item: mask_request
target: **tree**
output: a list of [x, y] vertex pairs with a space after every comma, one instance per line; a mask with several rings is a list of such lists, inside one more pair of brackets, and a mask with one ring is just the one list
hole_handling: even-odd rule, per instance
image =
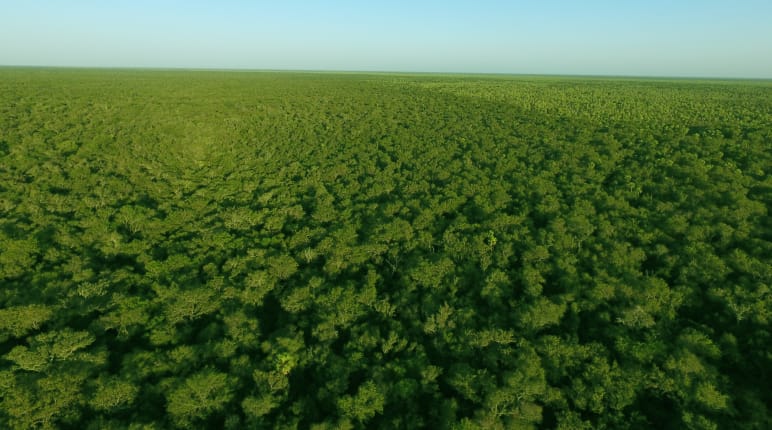
[[371, 381], [367, 381], [358, 388], [356, 394], [342, 397], [338, 402], [338, 407], [342, 416], [353, 419], [358, 422], [362, 423], [366, 422], [377, 414], [382, 413], [384, 406], [385, 398], [375, 383]]
[[20, 338], [35, 330], [38, 330], [42, 325], [53, 317], [55, 308], [49, 306], [36, 304], [30, 304], [32, 305], [16, 306], [0, 309], [0, 343], [5, 342], [9, 337]]
[[167, 395], [167, 410], [177, 427], [187, 428], [193, 425], [199, 425], [216, 414], [222, 412], [233, 397], [232, 385], [234, 381], [226, 374], [211, 370], [203, 370], [180, 381]]

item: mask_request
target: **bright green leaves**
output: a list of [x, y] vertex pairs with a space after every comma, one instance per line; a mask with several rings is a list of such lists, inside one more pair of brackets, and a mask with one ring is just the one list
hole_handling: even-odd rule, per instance
[[539, 297], [542, 292], [544, 284], [546, 280], [544, 276], [547, 271], [550, 253], [547, 247], [543, 245], [538, 245], [524, 252], [522, 256], [523, 266], [521, 273], [521, 278], [525, 293], [530, 296], [535, 297]]
[[144, 207], [138, 206], [122, 206], [114, 216], [115, 223], [128, 237], [136, 237], [147, 232], [148, 219], [152, 218], [152, 212]]
[[259, 330], [259, 319], [248, 315], [242, 311], [227, 314], [223, 319], [226, 332], [230, 338], [234, 340], [241, 348], [248, 349], [258, 348]]
[[377, 414], [383, 412], [385, 398], [375, 383], [371, 381], [367, 381], [358, 388], [356, 394], [342, 397], [338, 402], [338, 407], [344, 417], [348, 417], [360, 422], [365, 422]]
[[434, 289], [440, 288], [444, 283], [443, 281], [448, 277], [452, 276], [454, 272], [454, 263], [449, 259], [445, 258], [438, 261], [433, 261], [423, 260], [410, 271], [410, 278], [420, 286], [425, 288]]
[[523, 310], [519, 315], [520, 324], [529, 330], [538, 330], [550, 326], [559, 324], [562, 317], [566, 310], [566, 305], [562, 303], [554, 303], [547, 298], [541, 297], [531, 304], [525, 306]]
[[127, 338], [131, 333], [145, 329], [149, 320], [149, 316], [148, 309], [150, 305], [148, 301], [136, 296], [128, 296], [120, 294], [114, 294], [112, 298], [113, 309], [103, 315], [99, 320], [100, 324], [107, 330], [116, 330], [121, 338]]
[[275, 288], [277, 281], [277, 279], [266, 271], [262, 270], [259, 270], [247, 275], [244, 284], [244, 288], [241, 293], [241, 299], [245, 304], [254, 305], [260, 305], [267, 294]]
[[28, 340], [28, 346], [18, 345], [2, 358], [12, 363], [13, 372], [9, 372], [1, 376], [8, 378], [0, 387], [0, 405], [9, 417], [9, 424], [13, 429], [39, 428], [54, 429], [57, 422], [72, 422], [78, 418], [83, 401], [82, 390], [87, 378], [106, 362], [106, 354], [102, 351], [89, 351], [90, 347], [96, 340], [92, 333], [66, 329], [58, 331], [47, 332], [36, 335]]
[[89, 402], [89, 403], [95, 410], [109, 412], [127, 408], [131, 406], [135, 400], [139, 392], [139, 388], [134, 384], [115, 378], [102, 378], [97, 381], [95, 390]]
[[176, 425], [183, 428], [201, 424], [202, 421], [217, 413], [222, 412], [233, 397], [232, 386], [233, 382], [227, 374], [209, 370], [205, 370], [185, 378], [171, 388], [167, 396], [167, 410]]
[[488, 246], [492, 248], [496, 246], [497, 242], [497, 238], [492, 230], [489, 230], [486, 234], [485, 238], [485, 242]]
[[106, 359], [102, 353], [93, 353], [81, 351], [94, 342], [95, 338], [91, 333], [83, 331], [73, 331], [69, 329], [59, 331], [42, 333], [30, 339], [29, 346], [16, 346], [4, 357], [13, 362], [20, 369], [35, 372], [41, 372], [53, 365], [66, 361], [79, 361], [100, 364]]
[[424, 324], [423, 330], [430, 335], [434, 334], [438, 331], [444, 331], [455, 327], [455, 323], [451, 318], [454, 309], [446, 303], [439, 309], [436, 314], [430, 316]]
[[656, 323], [653, 317], [645, 311], [643, 307], [638, 305], [632, 308], [622, 311], [621, 316], [617, 318], [617, 322], [623, 325], [633, 328], [651, 328]]
[[16, 278], [30, 271], [33, 267], [36, 261], [36, 256], [39, 251], [37, 243], [33, 240], [28, 239], [24, 240], [14, 240], [0, 237], [0, 280]]
[[242, 401], [241, 406], [247, 417], [253, 420], [258, 420], [282, 404], [286, 398], [290, 389], [290, 377], [293, 371], [302, 364], [304, 349], [303, 339], [296, 334], [295, 336], [281, 336], [262, 343], [261, 348], [266, 358], [260, 362], [260, 368], [253, 371], [252, 378], [255, 388], [252, 395], [248, 396]]
[[241, 404], [242, 409], [247, 417], [253, 419], [263, 417], [279, 406], [279, 402], [276, 397], [270, 394], [266, 394], [259, 397], [246, 397]]
[[270, 274], [280, 280], [286, 280], [298, 271], [298, 264], [293, 258], [287, 255], [280, 255], [278, 256], [269, 258], [267, 262]]
[[[272, 351], [273, 361], [273, 369], [286, 376], [299, 364], [300, 357], [304, 347], [303, 339], [296, 334], [294, 337], [279, 337], [274, 340], [275, 349]], [[265, 343], [262, 349], [267, 349]]]
[[231, 288], [229, 294], [235, 296], [247, 305], [258, 306], [262, 304], [266, 296], [274, 290], [280, 282], [287, 280], [297, 272], [299, 267], [297, 261], [289, 255], [284, 254], [267, 256], [265, 251], [257, 250], [251, 250], [246, 258], [230, 259], [225, 266], [227, 271], [234, 277], [244, 275], [243, 282], [236, 288]]
[[484, 285], [480, 293], [480, 295], [490, 301], [491, 307], [501, 303], [503, 298], [508, 297], [511, 293], [513, 286], [512, 282], [507, 273], [499, 269], [494, 269], [487, 277]]
[[280, 373], [284, 375], [288, 375], [297, 364], [297, 357], [293, 354], [288, 352], [278, 354], [276, 358], [276, 370]]
[[50, 320], [54, 315], [54, 308], [49, 306], [41, 305], [27, 305], [25, 306], [16, 306], [3, 309], [0, 309], [0, 342], [4, 342], [10, 337], [18, 338], [26, 335], [30, 332], [39, 329], [43, 323]]
[[241, 207], [243, 208], [234, 208], [227, 211], [222, 215], [225, 227], [229, 229], [240, 231], [246, 231], [250, 230], [262, 222], [262, 217], [260, 213]]
[[622, 410], [633, 402], [639, 388], [633, 378], [635, 374], [627, 373], [615, 363], [610, 363], [602, 358], [593, 357], [583, 366], [583, 370], [579, 377], [573, 379], [570, 395], [579, 408], [599, 414]]
[[66, 156], [74, 154], [77, 150], [79, 145], [75, 142], [71, 140], [62, 140], [55, 143], [55, 149], [61, 153]]
[[448, 382], [465, 397], [479, 404], [473, 419], [463, 419], [460, 428], [513, 428], [532, 429], [542, 421], [542, 402], [547, 399], [548, 388], [545, 370], [541, 367], [539, 358], [531, 348], [524, 348], [511, 360], [512, 370], [503, 371], [498, 378], [483, 369], [474, 370], [466, 365], [455, 366], [452, 370]]
[[700, 382], [694, 389], [694, 397], [697, 402], [710, 410], [717, 411], [727, 410], [729, 404], [729, 396], [720, 392], [716, 387], [716, 386], [708, 382]]
[[21, 346], [17, 346], [5, 355], [5, 359], [13, 362], [18, 369], [34, 372], [42, 372], [47, 368], [51, 360], [48, 354], [35, 351], [30, 351], [29, 347]]
[[284, 310], [291, 313], [299, 313], [311, 306], [313, 302], [313, 293], [310, 286], [298, 286], [286, 293], [281, 299], [281, 305]]
[[170, 294], [165, 314], [168, 321], [172, 324], [187, 322], [195, 320], [205, 315], [215, 312], [219, 308], [219, 303], [215, 296], [215, 292], [207, 288], [203, 287], [189, 290], [183, 290], [179, 291], [175, 294]]
[[83, 400], [81, 392], [86, 376], [82, 374], [74, 374], [67, 372], [35, 379], [23, 376], [17, 376], [5, 384], [0, 393], [0, 408], [8, 418], [7, 423], [10, 429], [23, 430], [35, 428], [43, 430], [53, 430], [61, 427], [59, 423], [76, 424], [81, 416], [80, 410]]
[[469, 338], [468, 341], [471, 346], [483, 348], [493, 344], [504, 345], [515, 343], [516, 339], [514, 332], [512, 330], [494, 329], [486, 329], [476, 332], [471, 332], [467, 333]]
[[761, 325], [768, 324], [772, 319], [772, 286], [759, 282], [754, 282], [743, 285], [736, 284], [729, 287], [722, 285], [710, 288], [709, 293], [712, 299], [721, 303], [727, 308], [729, 315], [738, 323], [748, 320]]

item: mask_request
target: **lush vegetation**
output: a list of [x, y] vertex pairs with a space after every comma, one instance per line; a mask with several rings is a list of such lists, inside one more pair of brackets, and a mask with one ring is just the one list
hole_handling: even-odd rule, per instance
[[772, 84], [768, 82], [211, 72], [88, 71], [0, 69], [0, 427], [85, 429], [160, 428], [561, 428], [772, 429], [772, 331], [770, 321], [772, 306]]

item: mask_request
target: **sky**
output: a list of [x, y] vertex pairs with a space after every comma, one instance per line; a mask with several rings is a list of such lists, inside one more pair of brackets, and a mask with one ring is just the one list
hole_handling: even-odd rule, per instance
[[574, 0], [493, 1], [417, 0], [333, 0], [327, 1], [293, 0], [254, 1], [236, 0], [0, 0], [0, 65], [50, 66], [321, 70], [648, 76], [772, 78], [772, 0]]

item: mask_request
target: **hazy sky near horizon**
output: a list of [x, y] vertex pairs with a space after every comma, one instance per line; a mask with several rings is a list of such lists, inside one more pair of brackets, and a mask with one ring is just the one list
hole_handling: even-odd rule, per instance
[[499, 73], [772, 78], [772, 0], [615, 0], [465, 1], [443, 0], [337, 1], [285, 0], [265, 1], [227, 0], [211, 1], [195, 0], [0, 0], [0, 65], [114, 67], [278, 69]]

